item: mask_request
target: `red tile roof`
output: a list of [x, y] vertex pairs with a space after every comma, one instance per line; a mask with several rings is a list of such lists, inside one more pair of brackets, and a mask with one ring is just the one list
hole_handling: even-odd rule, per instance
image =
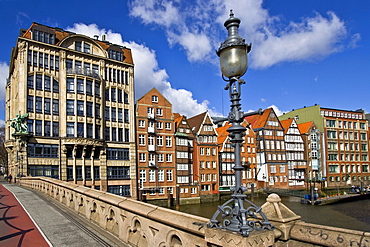
[[265, 109], [262, 115], [257, 114], [249, 116], [248, 116], [245, 118], [247, 121], [252, 127], [252, 129], [256, 129], [264, 127], [266, 124], [266, 122], [272, 110], [272, 108]]
[[314, 122], [312, 121], [308, 122], [306, 122], [304, 123], [298, 124], [298, 128], [301, 134], [304, 134], [308, 132], [312, 125], [314, 125]]
[[286, 134], [293, 121], [293, 118], [288, 118], [290, 119], [282, 120], [281, 119], [280, 123], [284, 129], [284, 134]]

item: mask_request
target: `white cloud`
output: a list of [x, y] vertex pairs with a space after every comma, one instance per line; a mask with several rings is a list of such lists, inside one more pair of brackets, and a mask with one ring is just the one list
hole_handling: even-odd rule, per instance
[[6, 62], [1, 62], [0, 60], [0, 101], [5, 101], [5, 94], [6, 90], [5, 89], [9, 71], [9, 67]]
[[283, 111], [279, 109], [276, 105], [272, 105], [267, 108], [273, 108], [273, 109], [278, 117], [284, 114], [285, 113], [290, 112], [288, 111]]
[[[339, 17], [332, 12], [328, 12], [326, 18], [318, 13], [312, 18], [303, 18], [298, 22], [284, 23], [279, 16], [271, 16], [267, 10], [263, 8], [263, 0], [223, 0], [195, 1], [190, 4], [185, 0], [170, 1], [166, 0], [130, 0], [130, 15], [140, 19], [145, 25], [152, 25], [163, 28], [171, 46], [178, 44], [183, 48], [190, 62], [205, 61], [213, 61], [216, 57], [213, 52], [226, 37], [226, 31], [222, 24], [228, 18], [229, 10], [234, 9], [235, 16], [239, 17], [242, 21], [240, 28], [240, 35], [246, 38], [246, 42], [254, 44], [251, 54], [251, 67], [258, 68], [266, 68], [282, 62], [309, 61], [323, 58], [341, 50], [345, 47], [341, 44], [347, 33], [344, 23]], [[354, 35], [349, 46], [353, 47], [359, 39], [359, 35]]]
[[101, 35], [106, 34], [109, 42], [125, 46], [131, 49], [132, 51], [135, 67], [135, 89], [136, 99], [148, 92], [151, 88], [155, 87], [173, 104], [173, 111], [191, 117], [205, 111], [209, 110], [212, 116], [221, 115], [213, 110], [208, 108], [209, 101], [204, 101], [200, 103], [194, 98], [191, 92], [184, 89], [176, 89], [172, 88], [171, 84], [168, 80], [169, 78], [166, 70], [159, 67], [156, 57], [155, 51], [142, 44], [139, 44], [133, 41], [123, 42], [121, 34], [115, 33], [111, 30], [100, 29], [96, 24], [87, 25], [82, 23], [75, 23], [72, 27], [68, 27], [67, 30], [77, 33], [92, 37], [95, 35]]
[[266, 102], [266, 99], [264, 98], [259, 99], [262, 101], [260, 102]]

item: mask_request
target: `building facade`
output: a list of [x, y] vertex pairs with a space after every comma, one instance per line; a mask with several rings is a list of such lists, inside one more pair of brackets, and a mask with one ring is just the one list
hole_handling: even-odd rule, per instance
[[280, 123], [280, 122], [272, 108], [269, 108], [264, 111], [262, 115], [257, 114], [249, 116], [246, 119], [255, 133], [256, 133], [257, 149], [257, 169], [256, 171], [257, 175], [258, 187], [271, 187], [288, 188], [288, 171], [287, 166], [285, 145], [284, 136], [284, 130]]
[[195, 135], [194, 150], [193, 161], [194, 159], [194, 181], [198, 181], [200, 188], [200, 196], [202, 201], [209, 200], [218, 200], [219, 186], [219, 174], [218, 161], [217, 138], [217, 133], [214, 127], [213, 122], [208, 112], [203, 113], [188, 119], [188, 122], [192, 129], [191, 129]]
[[[12, 51], [9, 78], [6, 88], [6, 145], [9, 155], [10, 173], [17, 176], [48, 176], [125, 196], [136, 197], [136, 165], [134, 107], [134, 66], [130, 49], [110, 43], [104, 39], [100, 40], [39, 24], [34, 23], [26, 30], [21, 30], [16, 46]], [[27, 130], [19, 133], [11, 128], [21, 115], [27, 119]]]
[[323, 134], [322, 142], [323, 148], [321, 149], [323, 158], [323, 167], [325, 167], [320, 175], [328, 187], [353, 185], [358, 186], [362, 184], [368, 185], [370, 177], [369, 168], [368, 131], [368, 123], [363, 110], [350, 111], [346, 110], [326, 108], [315, 105], [315, 106], [303, 108], [287, 113], [281, 117], [285, 118], [294, 117], [299, 122], [314, 121]]
[[139, 188], [139, 198], [143, 196], [148, 200], [166, 199], [176, 195], [176, 157], [174, 137], [175, 127], [174, 116], [172, 110], [172, 104], [155, 88], [154, 88], [137, 100], [136, 107], [137, 134], [138, 170], [139, 176], [138, 180]]
[[284, 129], [284, 138], [285, 142], [286, 156], [288, 168], [288, 172], [289, 186], [297, 188], [301, 187], [305, 187], [305, 183], [307, 164], [304, 153], [305, 153], [305, 145], [297, 124], [294, 119], [290, 119], [282, 120], [280, 122]]
[[194, 164], [193, 160], [194, 148], [194, 141], [195, 137], [187, 120], [186, 116], [176, 113], [174, 114], [175, 118], [175, 138], [176, 160], [176, 172], [177, 190], [178, 194], [176, 196], [185, 203], [199, 203], [200, 199], [199, 192], [199, 183], [194, 183]]

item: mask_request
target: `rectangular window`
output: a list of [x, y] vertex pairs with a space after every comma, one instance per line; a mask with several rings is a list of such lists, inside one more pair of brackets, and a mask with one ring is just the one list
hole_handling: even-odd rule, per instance
[[100, 104], [95, 104], [95, 117], [99, 119], [100, 117]]
[[59, 137], [59, 122], [52, 122], [52, 127], [53, 137]]
[[55, 80], [53, 80], [53, 92], [55, 93], [59, 93], [59, 82]]
[[117, 108], [113, 107], [111, 109], [111, 119], [112, 121], [116, 121], [116, 109]]
[[84, 80], [82, 79], [77, 79], [77, 93], [84, 94]]
[[88, 95], [92, 95], [92, 87], [93, 81], [88, 79], [86, 81], [86, 94]]
[[49, 137], [51, 134], [51, 122], [49, 121], [44, 121], [44, 136], [45, 136]]
[[100, 97], [100, 83], [97, 81], [95, 81], [95, 88], [94, 92], [96, 97]]
[[50, 114], [51, 112], [51, 99], [49, 98], [44, 98], [44, 113], [46, 114]]
[[84, 53], [90, 53], [90, 44], [89, 44], [85, 42], [84, 43]]
[[107, 148], [107, 159], [110, 160], [129, 160], [129, 149], [127, 148]]
[[54, 55], [50, 55], [50, 69], [53, 70], [54, 70]]
[[107, 169], [107, 173], [108, 179], [130, 179], [130, 175], [129, 168], [131, 167], [125, 166], [108, 166]]
[[129, 123], [129, 110], [128, 109], [124, 109], [124, 121], [125, 123]]
[[93, 115], [93, 103], [91, 102], [86, 102], [86, 114], [88, 117], [92, 117]]
[[27, 87], [33, 89], [34, 87], [34, 76], [32, 75], [33, 76], [28, 76], [27, 81]]
[[38, 90], [42, 90], [42, 82], [43, 84], [42, 78], [42, 74], [37, 74], [36, 77], [36, 89]]
[[67, 122], [67, 137], [74, 137], [74, 123], [72, 122]]
[[82, 41], [75, 41], [75, 49], [76, 51], [80, 51], [81, 53], [82, 49]]
[[47, 69], [48, 69], [48, 58], [49, 58], [48, 54], [45, 54], [44, 59], [44, 68]]
[[35, 131], [35, 135], [38, 136], [42, 136], [42, 121], [40, 120], [36, 120], [35, 125], [36, 123], [35, 128], [36, 128]]
[[49, 91], [50, 93], [51, 89], [51, 78], [48, 76], [44, 76], [44, 89], [45, 91]]
[[74, 78], [67, 78], [67, 92], [73, 93], [75, 90], [75, 85]]
[[53, 99], [53, 114], [55, 115], [59, 115], [59, 100], [57, 99]]
[[173, 174], [172, 170], [167, 170], [166, 174], [167, 174], [166, 180], [169, 181], [173, 181]]
[[36, 100], [35, 109], [37, 113], [42, 113], [42, 98], [40, 97], [36, 97]]
[[55, 68], [58, 72], [59, 68], [59, 56], [55, 56]]
[[67, 100], [66, 111], [67, 109], [67, 115], [74, 115], [74, 100]]
[[27, 96], [27, 111], [30, 112], [34, 112], [34, 97], [32, 96]]
[[77, 137], [84, 137], [84, 123], [77, 123]]
[[33, 143], [28, 143], [27, 148], [27, 156], [30, 157], [36, 157], [53, 158], [57, 158], [58, 156], [58, 145], [45, 144]]

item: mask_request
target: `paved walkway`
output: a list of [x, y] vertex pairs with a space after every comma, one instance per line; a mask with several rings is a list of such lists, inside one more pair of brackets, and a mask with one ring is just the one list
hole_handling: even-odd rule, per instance
[[40, 246], [38, 247], [50, 246], [50, 244], [43, 234], [34, 223], [27, 213], [13, 194], [2, 185], [0, 183], [0, 246], [22, 246], [26, 247], [30, 246]]
[[31, 190], [19, 186], [15, 184], [10, 184], [0, 177], [0, 247], [26, 247], [30, 246], [35, 247], [51, 246], [62, 247], [83, 247], [87, 246], [91, 247], [100, 246], [127, 246], [114, 236], [68, 209], [64, 205], [60, 204], [53, 199]]

